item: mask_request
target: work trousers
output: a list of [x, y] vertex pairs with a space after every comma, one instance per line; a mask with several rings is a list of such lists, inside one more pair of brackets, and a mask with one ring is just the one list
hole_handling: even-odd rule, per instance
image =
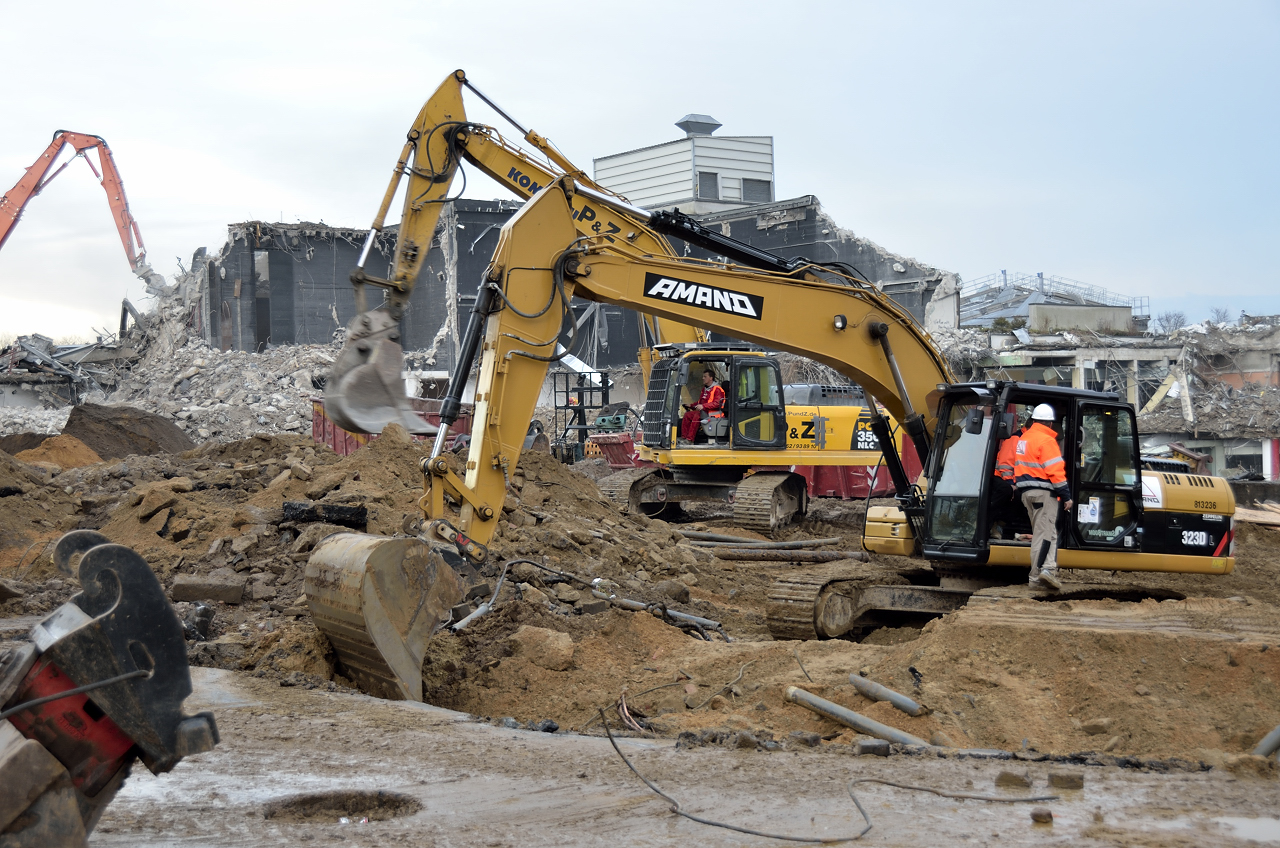
[[1058, 500], [1051, 491], [1039, 488], [1023, 489], [1021, 498], [1032, 524], [1031, 570], [1030, 579], [1037, 580], [1042, 570], [1057, 571], [1056, 555], [1058, 539], [1057, 522], [1059, 507]]

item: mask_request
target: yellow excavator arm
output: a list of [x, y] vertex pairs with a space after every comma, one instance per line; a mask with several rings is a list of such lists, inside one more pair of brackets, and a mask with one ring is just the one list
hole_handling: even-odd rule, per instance
[[[740, 339], [799, 354], [833, 367], [882, 402], [892, 416], [923, 433], [934, 428], [936, 410], [929, 409], [929, 392], [953, 379], [944, 358], [907, 312], [868, 283], [819, 266], [802, 267], [800, 276], [773, 273], [735, 264], [648, 253], [623, 240], [583, 235], [574, 217], [583, 199], [573, 178], [565, 175], [540, 192], [505, 225], [463, 341], [463, 358], [452, 379], [442, 416], [446, 427], [453, 422], [471, 356], [480, 353], [480, 370], [471, 443], [464, 478], [452, 473], [440, 455], [446, 431], [439, 433], [431, 459], [423, 461], [429, 484], [421, 505], [429, 520], [445, 518], [445, 492], [462, 505], [458, 530], [477, 546], [487, 545], [495, 530], [511, 472], [515, 468], [571, 297], [625, 306], [668, 320], [707, 327]], [[628, 215], [643, 216], [644, 210], [630, 209]]]
[[[460, 69], [447, 78], [424, 104], [411, 127], [352, 276], [357, 314], [348, 327], [348, 340], [331, 374], [325, 397], [329, 414], [341, 427], [356, 432], [379, 432], [386, 423], [394, 420], [419, 433], [427, 428], [406, 407], [400, 381], [402, 354], [397, 326], [428, 255], [442, 209], [463, 160], [527, 200], [558, 179], [569, 178], [578, 189], [571, 212], [575, 233], [584, 238], [627, 245], [646, 254], [675, 256], [670, 242], [639, 219], [607, 203], [618, 197], [594, 182], [541, 135], [520, 125], [472, 85]], [[406, 189], [393, 266], [388, 279], [366, 273], [365, 264], [402, 182]], [[505, 140], [495, 128], [467, 121], [462, 96], [465, 86], [521, 131], [523, 139], [547, 160], [542, 162], [523, 149]], [[706, 333], [695, 327], [642, 314], [647, 336], [657, 342], [706, 342]], [[368, 284], [386, 290], [386, 307], [370, 310], [364, 290]]]

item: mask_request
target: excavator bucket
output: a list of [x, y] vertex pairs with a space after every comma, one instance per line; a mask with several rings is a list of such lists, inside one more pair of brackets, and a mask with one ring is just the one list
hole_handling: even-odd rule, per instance
[[402, 377], [403, 351], [399, 341], [399, 323], [385, 310], [375, 309], [356, 316], [347, 327], [347, 341], [339, 354], [325, 385], [325, 410], [330, 419], [347, 431], [359, 433], [380, 433], [388, 423], [399, 423], [411, 433], [434, 434], [438, 428], [419, 417], [409, 406]]
[[393, 700], [422, 700], [421, 670], [427, 642], [438, 628], [449, 621], [452, 609], [464, 598], [463, 582], [437, 549], [415, 538], [394, 538], [355, 533], [337, 533], [319, 542], [309, 560], [305, 574], [305, 593], [315, 624], [335, 648], [339, 671], [354, 681], [364, 692]]

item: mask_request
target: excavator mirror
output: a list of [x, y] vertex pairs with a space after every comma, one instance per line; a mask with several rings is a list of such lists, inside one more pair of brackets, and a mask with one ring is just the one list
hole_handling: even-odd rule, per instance
[[1002, 441], [1011, 437], [1015, 428], [1016, 418], [1016, 413], [1008, 412], [1000, 415], [998, 425], [997, 438]]
[[974, 435], [979, 435], [983, 432], [984, 414], [983, 407], [974, 407], [967, 412], [964, 429], [967, 434]]

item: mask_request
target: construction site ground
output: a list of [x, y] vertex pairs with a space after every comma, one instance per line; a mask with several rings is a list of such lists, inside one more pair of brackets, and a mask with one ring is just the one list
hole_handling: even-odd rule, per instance
[[[671, 522], [621, 514], [598, 494], [599, 465], [562, 466], [546, 454], [527, 453], [513, 479], [492, 552], [495, 564], [524, 558], [550, 569], [616, 583], [618, 594], [719, 621], [733, 641], [704, 641], [647, 612], [591, 611], [583, 586], [530, 563], [514, 563], [495, 610], [460, 632], [435, 636], [422, 671], [427, 701], [449, 712], [361, 696], [337, 670], [302, 598], [305, 561], [316, 541], [341, 527], [285, 521], [284, 502], [367, 507], [369, 533], [396, 534], [421, 495], [421, 444], [394, 430], [346, 458], [293, 434], [267, 435], [171, 453], [93, 461], [102, 454], [64, 436], [26, 457], [0, 456], [0, 639], [17, 639], [78, 588], [49, 561], [53, 541], [70, 529], [91, 528], [140, 552], [172, 592], [242, 585], [236, 602], [211, 601], [212, 622], [188, 644], [198, 686], [189, 708], [215, 709], [223, 744], [160, 778], [136, 772], [95, 833], [95, 845], [403, 844], [665, 844], [684, 839], [724, 845], [761, 841], [679, 819], [624, 766], [601, 733], [601, 708], [638, 768], [692, 811], [756, 829], [826, 836], [855, 832], [861, 820], [843, 788], [850, 778], [873, 777], [977, 794], [1046, 794], [1049, 770], [1082, 772], [1085, 786], [1040, 805], [959, 801], [868, 783], [854, 788], [872, 818], [871, 844], [1241, 844], [1249, 826], [1280, 842], [1280, 821], [1235, 824], [1280, 810], [1276, 762], [1247, 754], [1280, 720], [1280, 529], [1238, 524], [1236, 572], [1227, 576], [1066, 572], [1066, 591], [1106, 583], [1186, 596], [1180, 600], [1036, 600], [1017, 591], [985, 595], [945, 618], [871, 631], [858, 641], [772, 641], [765, 620], [765, 592], [777, 576], [801, 565], [726, 561], [691, 543], [681, 530], [736, 533], [728, 507], [698, 506]], [[784, 700], [794, 685], [946, 748], [856, 757], [856, 733]], [[822, 500], [777, 539], [840, 538], [829, 550], [858, 550], [864, 503]], [[932, 711], [916, 719], [858, 696], [848, 677], [859, 673], [923, 702]], [[857, 576], [875, 580], [920, 562], [877, 557], [847, 566]], [[1030, 789], [996, 788], [997, 774], [1029, 771]], [[316, 792], [348, 793], [327, 803], [290, 805], [289, 798]], [[1054, 810], [1054, 825], [1032, 824], [1033, 805]], [[178, 616], [197, 622], [195, 602], [177, 601]], [[975, 759], [964, 749], [996, 749], [1006, 759]], [[367, 800], [352, 793], [380, 790], [409, 796]], [[631, 715], [643, 731], [622, 729], [620, 711]]]

